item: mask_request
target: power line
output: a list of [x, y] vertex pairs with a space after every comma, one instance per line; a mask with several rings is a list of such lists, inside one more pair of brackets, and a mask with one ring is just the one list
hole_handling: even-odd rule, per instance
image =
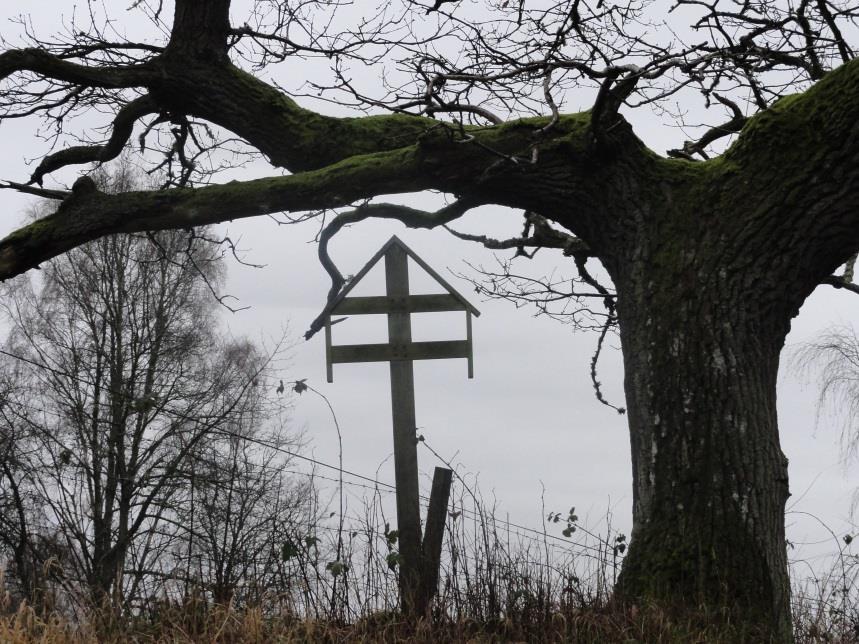
[[[340, 472], [371, 483], [395, 490], [394, 486], [360, 474], [297, 453], [272, 443], [225, 429], [215, 428], [209, 428], [208, 432], [252, 442], [260, 445], [331, 470]], [[98, 384], [81, 377], [77, 374], [73, 374], [19, 355], [0, 349], [1, 354], [64, 377], [76, 380], [93, 387]], [[199, 418], [176, 412], [166, 407], [162, 409], [166, 414], [171, 415], [181, 420], [190, 420], [199, 421]], [[112, 395], [124, 395], [112, 389], [101, 387]], [[60, 416], [56, 412], [48, 412]]]
[[[496, 520], [493, 516], [493, 521], [512, 527], [531, 532], [540, 536], [551, 538], [579, 547], [600, 550], [588, 545], [548, 534], [545, 530], [539, 530], [501, 520]], [[472, 496], [474, 498], [475, 504], [479, 505], [475, 496], [468, 487], [462, 477], [450, 463], [449, 461], [445, 459], [427, 442], [425, 437], [421, 433], [419, 440], [436, 458], [454, 472], [457, 477]], [[575, 525], [576, 530], [582, 532], [595, 539], [608, 545], [608, 541], [588, 530], [578, 525]], [[483, 517], [477, 517], [483, 520]]]
[[[529, 537], [523, 534], [522, 538], [530, 538], [535, 541], [542, 542], [536, 537], [547, 538], [565, 544], [598, 552], [604, 552], [601, 548], [578, 542], [525, 526], [504, 520], [492, 517], [491, 522], [530, 533], [537, 536]], [[275, 445], [270, 444], [260, 439], [238, 435], [227, 430], [211, 430], [215, 433], [222, 433], [244, 439], [278, 451], [281, 451], [329, 469], [339, 471], [339, 467], [300, 455]], [[343, 473], [368, 481], [396, 492], [393, 485], [344, 469]], [[487, 523], [487, 518], [481, 513], [463, 508], [461, 512], [465, 515]], [[602, 538], [586, 530], [582, 529], [585, 533], [602, 542]], [[420, 500], [424, 502], [424, 507], [429, 502], [429, 498], [424, 495], [420, 495]]]
[[[394, 485], [306, 456], [265, 440], [225, 429], [210, 426], [205, 432], [229, 437], [253, 443], [330, 470], [344, 474], [373, 484], [372, 490], [380, 487], [393, 491], [397, 491]], [[604, 549], [550, 534], [544, 531], [493, 517], [490, 518], [493, 524], [500, 525], [529, 533], [533, 536], [512, 532], [518, 536], [542, 543], [547, 539], [570, 546], [602, 553]], [[19, 355], [0, 349], [1, 354], [62, 376], [80, 381], [91, 386], [96, 386], [96, 384], [81, 377]], [[165, 407], [163, 412], [183, 420], [192, 420], [199, 423], [199, 418], [176, 412]], [[464, 508], [460, 511], [465, 515], [486, 523], [488, 519], [481, 513]], [[576, 528], [610, 547], [612, 546], [600, 536], [593, 533], [577, 525]], [[444, 464], [451, 467], [444, 459], [423, 440], [427, 448]], [[429, 501], [428, 497], [419, 495], [425, 506]], [[121, 393], [110, 389], [105, 390], [114, 395]], [[464, 483], [461, 476], [457, 473], [457, 477]], [[475, 497], [474, 502], [479, 506]], [[334, 481], [340, 483], [339, 479]]]

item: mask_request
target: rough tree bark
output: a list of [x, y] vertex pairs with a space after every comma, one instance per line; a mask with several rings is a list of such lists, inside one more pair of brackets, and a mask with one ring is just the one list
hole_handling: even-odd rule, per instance
[[634, 481], [634, 529], [618, 588], [622, 596], [667, 600], [669, 605], [695, 603], [760, 626], [781, 642], [792, 639], [783, 508], [789, 495], [787, 460], [780, 449], [776, 411], [776, 385], [779, 355], [793, 316], [816, 285], [846, 259], [858, 240], [855, 224], [859, 128], [841, 115], [842, 102], [855, 102], [856, 70], [843, 68], [803, 96], [785, 101], [749, 125], [738, 144], [700, 175], [683, 178], [683, 170], [647, 179], [651, 198], [640, 198], [625, 212], [622, 237], [604, 257], [617, 289], [617, 309], [623, 349]]
[[[780, 351], [791, 320], [808, 294], [859, 248], [859, 63], [849, 63], [826, 75], [806, 93], [783, 99], [748, 121], [735, 144], [723, 156], [703, 162], [664, 159], [644, 147], [619, 115], [587, 112], [552, 119], [526, 119], [462, 132], [426, 118], [399, 114], [339, 120], [305, 110], [281, 92], [235, 67], [224, 54], [227, 1], [177, 1], [176, 30], [163, 55], [129, 68], [86, 68], [30, 50], [0, 53], [0, 78], [24, 70], [71, 82], [145, 89], [162, 111], [203, 118], [241, 136], [292, 175], [199, 188], [105, 195], [82, 183], [65, 195], [58, 213], [22, 228], [0, 242], [0, 277], [6, 279], [83, 242], [113, 232], [186, 227], [274, 212], [342, 207], [374, 196], [437, 189], [459, 197], [458, 205], [433, 214], [387, 205], [359, 206], [348, 221], [374, 216], [395, 218], [413, 227], [438, 227], [477, 205], [497, 204], [534, 211], [577, 235], [603, 263], [614, 280], [624, 359], [634, 479], [634, 530], [618, 589], [630, 601], [658, 600], [682, 608], [706, 608], [769, 630], [778, 641], [791, 640], [788, 578], [784, 532], [784, 505], [789, 493], [786, 460], [780, 449], [776, 413], [776, 378]], [[193, 62], [179, 56], [189, 46], [196, 52]]]

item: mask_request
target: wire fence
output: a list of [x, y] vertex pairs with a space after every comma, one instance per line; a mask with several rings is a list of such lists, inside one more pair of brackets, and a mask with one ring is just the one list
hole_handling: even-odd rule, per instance
[[[354, 620], [375, 611], [395, 610], [399, 604], [396, 524], [389, 516], [395, 487], [387, 482], [301, 453], [279, 441], [214, 425], [205, 428], [208, 435], [252, 444], [284, 458], [247, 463], [250, 468], [277, 476], [303, 478], [314, 491], [327, 486], [349, 493], [347, 506], [333, 511], [325, 504], [317, 504], [299, 516], [259, 522], [266, 508], [257, 509], [242, 518], [248, 525], [265, 525], [267, 533], [250, 536], [239, 531], [236, 539], [201, 538], [202, 528], [194, 523], [149, 529], [145, 546], [159, 556], [144, 556], [137, 544], [130, 549], [126, 568], [119, 583], [123, 603], [134, 612], [152, 611], [166, 603], [183, 601], [194, 594], [211, 599], [264, 606], [269, 610], [305, 616]], [[534, 611], [546, 614], [560, 605], [605, 603], [610, 596], [625, 553], [626, 538], [607, 526], [604, 535], [589, 529], [571, 518], [557, 527], [579, 537], [575, 539], [501, 518], [460, 471], [420, 436], [419, 444], [454, 473], [455, 481], [448, 513], [438, 592], [433, 609], [463, 618], [496, 619], [513, 611]], [[831, 571], [803, 576], [796, 584], [794, 602], [811, 622], [824, 613], [846, 620], [855, 619], [859, 598], [859, 561], [848, 549], [840, 548]], [[50, 554], [50, 564], [42, 560], [46, 581], [55, 591], [86, 597], [86, 565], [75, 565], [67, 550], [75, 546], [70, 540]], [[19, 400], [6, 399], [2, 406], [21, 415], [37, 413], [63, 420], [64, 414]], [[82, 380], [79, 376], [2, 349], [0, 354], [64, 377]], [[30, 526], [45, 535], [63, 534], [61, 517]], [[179, 420], [200, 421], [184, 412], [166, 408], [162, 412]], [[94, 535], [85, 535], [76, 545], [92, 542]], [[81, 483], [74, 472], [66, 472], [70, 482]], [[420, 495], [420, 505], [426, 510], [430, 498]], [[90, 532], [93, 526], [75, 526], [76, 531]], [[808, 559], [796, 559], [793, 565], [810, 564]], [[295, 468], [296, 463], [306, 463], [310, 470]]]

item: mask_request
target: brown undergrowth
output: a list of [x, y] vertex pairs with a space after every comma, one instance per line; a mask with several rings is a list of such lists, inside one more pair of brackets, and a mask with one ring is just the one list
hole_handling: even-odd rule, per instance
[[[730, 644], [739, 642], [760, 643], [771, 641], [764, 633], [748, 632], [735, 625], [721, 624], [702, 615], [679, 619], [656, 606], [623, 608], [609, 604], [566, 608], [545, 614], [526, 611], [513, 611], [503, 618], [481, 621], [471, 618], [454, 619], [443, 615], [411, 622], [394, 611], [373, 613], [349, 623], [266, 614], [261, 608], [210, 605], [203, 601], [193, 600], [183, 604], [165, 605], [158, 612], [142, 616], [119, 618], [107, 610], [91, 612], [78, 622], [56, 614], [41, 616], [26, 603], [0, 617], [0, 641], [4, 644], [121, 644], [126, 642], [183, 644], [188, 643], [257, 644], [275, 642], [365, 643], [436, 642], [466, 643], [541, 642], [651, 644]], [[813, 602], [797, 604], [797, 644], [827, 643], [850, 644], [859, 642], [859, 623], [850, 627], [819, 614]]]
[[[0, 644], [190, 643], [249, 644], [279, 642], [368, 643], [430, 642], [473, 643], [542, 642], [648, 644], [766, 644], [771, 638], [706, 614], [682, 615], [661, 606], [619, 606], [611, 593], [625, 552], [626, 537], [612, 529], [610, 514], [599, 533], [583, 528], [574, 508], [564, 513], [543, 510], [543, 529], [537, 530], [501, 520], [476, 492], [477, 486], [461, 481], [451, 500], [438, 594], [426, 619], [407, 621], [397, 610], [397, 539], [385, 520], [383, 504], [377, 498], [363, 505], [363, 518], [341, 531], [320, 525], [297, 534], [289, 549], [281, 543], [281, 575], [234, 587], [233, 600], [226, 605], [213, 602], [213, 592], [197, 578], [174, 576], [162, 579], [147, 597], [125, 598], [121, 606], [88, 607], [81, 591], [60, 577], [46, 588], [38, 608], [21, 599], [11, 581], [5, 585], [0, 571]], [[794, 561], [794, 572], [806, 571], [802, 582], [794, 584], [793, 611], [797, 644], [859, 644], [859, 559], [845, 540], [837, 556], [823, 568], [828, 572], [809, 577], [808, 568]]]

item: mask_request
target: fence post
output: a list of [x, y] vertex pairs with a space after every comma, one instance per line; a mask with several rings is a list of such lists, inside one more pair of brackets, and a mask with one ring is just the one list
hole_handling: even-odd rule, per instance
[[434, 472], [424, 536], [422, 545], [423, 563], [422, 587], [420, 598], [421, 605], [417, 608], [424, 615], [437, 591], [442, 546], [452, 479], [452, 470], [446, 468], [436, 467]]

